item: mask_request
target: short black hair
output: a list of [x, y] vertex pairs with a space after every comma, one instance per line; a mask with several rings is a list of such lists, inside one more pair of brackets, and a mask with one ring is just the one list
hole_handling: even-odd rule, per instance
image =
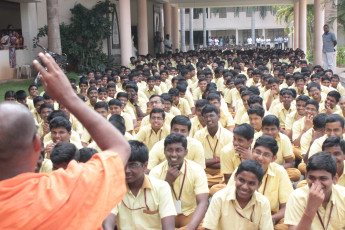
[[332, 174], [332, 178], [336, 175], [337, 169], [336, 161], [335, 158], [328, 153], [326, 152], [319, 152], [315, 154], [308, 159], [308, 162], [306, 167], [307, 173], [314, 170], [324, 170]]
[[171, 134], [170, 134], [165, 138], [164, 143], [164, 149], [166, 149], [166, 148], [169, 144], [180, 143], [181, 143], [184, 148], [187, 149], [187, 140], [182, 134], [178, 133], [173, 133]]
[[248, 116], [252, 114], [255, 114], [261, 117], [262, 118], [264, 117], [265, 113], [265, 111], [263, 107], [259, 105], [254, 105], [250, 107], [247, 111]]
[[108, 103], [109, 106], [114, 105], [116, 105], [120, 107], [122, 106], [122, 102], [120, 100], [116, 99], [111, 99]]
[[310, 104], [315, 106], [317, 111], [319, 110], [319, 104], [316, 100], [312, 99], [309, 99], [306, 104], [305, 106], [309, 105]]
[[259, 183], [261, 183], [265, 172], [261, 165], [257, 161], [253, 160], [243, 160], [239, 165], [237, 169], [236, 176], [240, 174], [241, 172], [246, 171], [250, 172], [256, 175], [257, 179], [258, 179]]
[[327, 116], [326, 121], [326, 125], [327, 123], [340, 122], [341, 124], [342, 130], [344, 127], [344, 118], [338, 114], [331, 114]]
[[97, 102], [94, 106], [94, 110], [101, 108], [105, 108], [108, 112], [109, 108], [109, 107], [107, 103], [103, 101], [101, 101]]
[[97, 153], [97, 150], [96, 150], [92, 148], [85, 147], [79, 150], [79, 162], [85, 163], [90, 159], [91, 159], [93, 155]]
[[215, 105], [211, 104], [206, 104], [202, 109], [201, 114], [204, 115], [204, 114], [214, 112], [218, 115], [219, 115], [219, 111], [217, 107]]
[[109, 122], [116, 128], [117, 128], [122, 135], [125, 135], [126, 131], [125, 122], [124, 118], [120, 115], [116, 114], [114, 114], [109, 118]]
[[262, 127], [267, 126], [276, 126], [279, 130], [280, 124], [280, 122], [277, 116], [273, 115], [268, 115], [264, 117], [262, 121]]
[[233, 133], [241, 136], [248, 140], [250, 140], [254, 138], [254, 130], [253, 126], [250, 125], [246, 123], [238, 125], [234, 128]]
[[128, 162], [132, 162], [137, 161], [142, 163], [146, 163], [148, 161], [149, 151], [147, 147], [144, 143], [135, 140], [132, 140], [128, 141], [128, 142], [130, 146], [131, 150], [130, 158], [129, 156]]
[[325, 151], [325, 148], [328, 147], [334, 147], [339, 146], [341, 149], [344, 155], [345, 153], [345, 141], [341, 138], [337, 136], [331, 136], [327, 138], [322, 145], [322, 151]]
[[260, 137], [259, 137], [256, 141], [254, 145], [254, 150], [257, 147], [262, 146], [268, 148], [273, 154], [273, 156], [276, 156], [277, 153], [279, 148], [278, 145], [277, 141], [272, 137], [268, 135], [264, 135]]
[[165, 119], [165, 113], [163, 109], [159, 108], [153, 108], [150, 113], [150, 119], [153, 113], [158, 113], [162, 114], [163, 120]]
[[72, 127], [71, 124], [71, 122], [65, 118], [61, 116], [58, 116], [54, 118], [50, 121], [49, 126], [51, 131], [54, 128], [60, 127], [64, 127], [68, 132], [70, 132]]
[[67, 142], [62, 142], [57, 144], [56, 144], [53, 149], [52, 149], [50, 154], [50, 158], [53, 164], [57, 164], [68, 163], [74, 159], [77, 160], [79, 160], [79, 152], [77, 148], [76, 148], [74, 144]]
[[186, 116], [182, 115], [178, 115], [174, 117], [171, 121], [171, 130], [174, 124], [176, 124], [186, 126], [187, 126], [189, 132], [191, 128], [191, 123], [190, 119]]
[[262, 97], [261, 97], [258, 95], [252, 94], [247, 101], [249, 107], [252, 107], [250, 106], [256, 103], [259, 103], [261, 106], [263, 103], [263, 101]]
[[314, 129], [318, 129], [325, 128], [326, 123], [326, 119], [328, 115], [325, 113], [319, 113], [321, 114], [317, 114], [313, 119], [313, 123]]
[[341, 96], [339, 92], [335, 90], [330, 91], [327, 95], [327, 96], [334, 97], [335, 98], [337, 103], [339, 102]]

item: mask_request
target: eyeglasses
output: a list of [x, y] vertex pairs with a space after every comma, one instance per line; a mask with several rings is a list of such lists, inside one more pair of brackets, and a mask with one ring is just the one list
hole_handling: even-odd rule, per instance
[[152, 117], [149, 119], [154, 120], [162, 121], [164, 119], [161, 117]]
[[157, 104], [161, 104], [161, 101], [157, 100], [159, 101], [153, 101], [149, 102], [151, 106], [152, 105]]
[[131, 169], [135, 169], [139, 167], [142, 167], [144, 165], [141, 163], [129, 163], [131, 164], [127, 164], [125, 168]]
[[261, 152], [257, 150], [253, 150], [253, 154], [258, 155], [256, 156], [261, 156], [267, 159], [273, 158], [272, 157], [272, 155], [271, 154], [266, 152], [262, 153]]
[[213, 114], [212, 114], [208, 116], [203, 116], [203, 119], [206, 120], [215, 118], [217, 115]]

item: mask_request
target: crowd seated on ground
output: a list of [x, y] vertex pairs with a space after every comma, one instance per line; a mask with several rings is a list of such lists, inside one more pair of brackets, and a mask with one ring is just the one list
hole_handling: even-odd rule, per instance
[[[90, 70], [78, 81], [70, 79], [71, 86], [80, 99], [116, 127], [129, 142], [131, 149], [131, 156], [125, 167], [127, 191], [124, 197], [103, 222], [103, 229], [140, 229], [345, 229], [345, 174], [344, 163], [345, 153], [344, 128], [345, 106], [345, 90], [340, 81], [340, 77], [332, 71], [308, 62], [302, 50], [253, 47], [249, 48], [218, 50], [205, 50], [159, 54], [155, 59], [150, 54], [130, 58], [130, 65], [117, 68], [108, 68], [104, 71]], [[38, 92], [38, 85], [30, 85], [27, 89], [6, 92], [5, 100], [23, 104], [30, 110], [35, 120], [44, 149], [38, 163], [37, 172], [46, 173], [67, 168], [72, 161], [86, 162], [101, 149], [74, 115], [45, 92]]]

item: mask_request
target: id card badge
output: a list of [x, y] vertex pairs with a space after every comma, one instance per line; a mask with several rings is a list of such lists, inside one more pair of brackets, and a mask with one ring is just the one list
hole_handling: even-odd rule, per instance
[[175, 200], [175, 207], [177, 214], [181, 214], [182, 213], [181, 200]]

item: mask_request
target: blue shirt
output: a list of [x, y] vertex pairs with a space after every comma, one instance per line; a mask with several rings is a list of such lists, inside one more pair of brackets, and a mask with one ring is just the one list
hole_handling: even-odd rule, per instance
[[334, 33], [333, 32], [329, 32], [326, 34], [325, 32], [322, 36], [323, 42], [323, 47], [322, 51], [325, 52], [334, 52], [334, 41], [336, 41], [336, 38]]

